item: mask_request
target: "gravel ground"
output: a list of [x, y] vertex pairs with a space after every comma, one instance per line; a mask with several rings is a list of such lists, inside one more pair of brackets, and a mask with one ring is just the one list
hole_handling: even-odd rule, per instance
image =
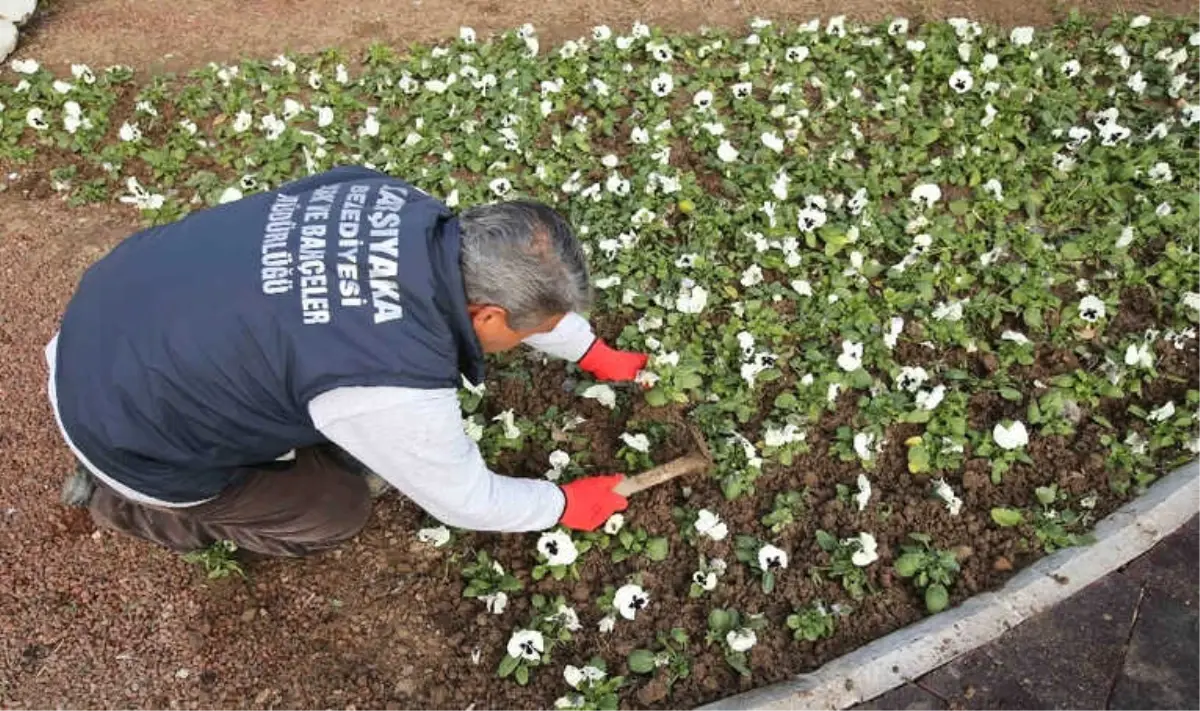
[[[135, 213], [122, 206], [71, 209], [54, 199], [30, 200], [14, 191], [0, 193], [5, 224], [0, 243], [0, 535], [0, 707], [336, 707], [437, 702], [442, 671], [470, 664], [471, 639], [442, 639], [433, 620], [411, 614], [442, 595], [437, 563], [409, 544], [417, 513], [395, 498], [380, 504], [365, 535], [335, 554], [311, 561], [255, 563], [251, 581], [207, 582], [173, 555], [106, 533], [95, 532], [87, 515], [59, 507], [56, 493], [70, 458], [58, 437], [44, 393], [43, 348], [83, 269], [137, 226]], [[353, 49], [372, 41], [425, 39], [453, 32], [462, 23], [485, 31], [533, 20], [549, 38], [578, 34], [594, 23], [624, 25], [635, 19], [677, 27], [739, 23], [756, 14], [784, 19], [843, 13], [870, 19], [893, 13], [917, 18], [960, 15], [1007, 24], [1045, 23], [1061, 13], [1049, 3], [926, 1], [880, 3], [771, 0], [738, 2], [695, 0], [569, 2], [547, 3], [517, 12], [503, 0], [413, 0], [398, 13], [390, 0], [363, 0], [346, 9], [330, 3], [265, 0], [248, 12], [236, 0], [221, 0], [184, 7], [170, 0], [61, 0], [46, 3], [17, 56], [34, 57], [56, 67], [67, 61], [179, 67], [245, 54], [262, 55], [334, 45]], [[1194, 1], [1160, 0], [1139, 3], [1138, 10], [1195, 14]], [[1117, 0], [1081, 3], [1107, 13], [1127, 6]]]

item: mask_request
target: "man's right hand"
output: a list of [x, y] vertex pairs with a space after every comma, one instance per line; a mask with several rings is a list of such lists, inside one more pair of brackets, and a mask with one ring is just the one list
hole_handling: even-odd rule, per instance
[[594, 531], [602, 525], [615, 513], [626, 510], [628, 502], [626, 498], [612, 491], [624, 478], [624, 474], [615, 474], [584, 478], [573, 481], [560, 487], [565, 495], [566, 503], [559, 523], [568, 528], [584, 531]]

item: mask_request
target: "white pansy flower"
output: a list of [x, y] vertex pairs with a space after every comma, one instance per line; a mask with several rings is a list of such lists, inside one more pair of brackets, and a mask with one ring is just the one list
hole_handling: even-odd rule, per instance
[[754, 647], [757, 642], [757, 637], [754, 630], [747, 628], [741, 628], [741, 629], [729, 631], [726, 636], [726, 642], [732, 652], [738, 653], [745, 652]]
[[615, 535], [623, 528], [625, 522], [624, 515], [619, 513], [614, 513], [606, 521], [603, 527], [604, 534]]
[[1172, 211], [1172, 207], [1169, 202], [1164, 201], [1157, 206], [1155, 212], [1157, 216], [1162, 217], [1166, 217], [1170, 215]]
[[622, 618], [629, 620], [635, 620], [638, 611], [644, 609], [649, 603], [650, 597], [641, 586], [634, 584], [627, 584], [617, 589], [613, 599], [613, 605]]
[[43, 108], [38, 107], [31, 107], [26, 114], [26, 124], [33, 129], [41, 131], [49, 128], [49, 124], [45, 121]]
[[514, 631], [507, 644], [506, 649], [508, 656], [529, 661], [539, 661], [545, 648], [543, 634], [535, 630], [522, 630]]
[[847, 372], [852, 372], [857, 370], [862, 366], [863, 346], [862, 342], [856, 342], [844, 340], [842, 344], [842, 352], [837, 358], [837, 363], [840, 368]]
[[1185, 306], [1186, 307], [1196, 311], [1200, 312], [1200, 293], [1188, 291], [1184, 293], [1182, 301]]
[[853, 442], [853, 447], [857, 456], [864, 461], [871, 461], [874, 457], [874, 449], [876, 441], [876, 436], [872, 433], [859, 432], [855, 434]]
[[890, 319], [888, 328], [883, 337], [884, 345], [890, 350], [896, 347], [899, 336], [903, 330], [905, 322], [903, 318], [897, 316]]
[[518, 439], [521, 435], [520, 429], [515, 424], [515, 415], [513, 409], [508, 409], [492, 418], [494, 421], [501, 422], [504, 430], [504, 437], [507, 439]]
[[539, 553], [550, 566], [562, 566], [574, 564], [578, 557], [578, 550], [570, 536], [566, 533], [561, 531], [549, 531], [541, 534], [536, 546]]
[[463, 418], [463, 426], [466, 433], [473, 441], [478, 442], [481, 440], [484, 434], [484, 427], [472, 417]]
[[982, 189], [993, 197], [997, 201], [1001, 201], [1003, 198], [1003, 188], [1001, 182], [993, 177], [983, 184]]
[[1148, 85], [1142, 73], [1139, 71], [1130, 76], [1126, 82], [1127, 87], [1136, 94], [1140, 95], [1144, 93]]
[[987, 53], [983, 55], [980, 65], [980, 71], [985, 74], [995, 69], [999, 66], [999, 59], [997, 55], [992, 53]]
[[896, 377], [896, 384], [903, 390], [910, 392], [916, 392], [928, 379], [928, 373], [923, 367], [915, 366], [904, 366]]
[[1080, 301], [1079, 310], [1080, 318], [1091, 323], [1106, 317], [1106, 305], [1102, 300], [1093, 295], [1087, 295]]
[[790, 285], [796, 292], [802, 296], [807, 296], [811, 297], [814, 293], [810, 283], [806, 280], [793, 280]]
[[961, 94], [970, 91], [974, 84], [974, 80], [969, 70], [961, 68], [951, 75], [949, 79], [949, 84], [955, 92]]
[[924, 40], [914, 39], [912, 40], [907, 40], [905, 46], [907, 50], [913, 53], [919, 53], [925, 50], [927, 46]]
[[739, 155], [739, 153], [728, 140], [722, 140], [718, 147], [717, 154], [720, 159], [724, 162], [731, 162], [737, 159]]
[[771, 188], [773, 195], [780, 201], [786, 200], [788, 196], [788, 186], [791, 180], [785, 170], [781, 168], [772, 183]]
[[728, 531], [727, 525], [721, 521], [718, 515], [707, 509], [700, 509], [697, 513], [697, 518], [694, 524], [695, 530], [701, 535], [709, 538], [715, 541], [720, 541], [726, 538]]
[[1034, 27], [1017, 27], [1012, 30], [1010, 34], [1010, 41], [1017, 46], [1026, 46], [1032, 43], [1034, 35]]
[[1148, 344], [1132, 344], [1127, 347], [1124, 357], [1124, 361], [1126, 365], [1140, 367], [1146, 369], [1152, 368], [1154, 361], [1154, 354]]
[[508, 596], [506, 592], [502, 591], [497, 591], [499, 592], [483, 595], [480, 599], [484, 602], [486, 610], [492, 614], [499, 615], [504, 613], [508, 603]]
[[611, 633], [615, 629], [616, 617], [610, 614], [602, 618], [598, 623], [597, 627], [599, 632], [603, 634]]
[[1156, 422], [1163, 422], [1175, 415], [1176, 408], [1172, 400], [1164, 405], [1148, 413], [1147, 419]]
[[1146, 15], [1138, 15], [1131, 20], [1129, 26], [1134, 29], [1142, 28], [1148, 26], [1151, 22], [1151, 18]]
[[940, 302], [935, 308], [932, 315], [935, 320], [941, 321], [943, 320], [953, 322], [963, 319], [965, 299], [964, 301]]
[[853, 554], [851, 560], [854, 565], [858, 567], [865, 567], [878, 560], [877, 543], [873, 535], [861, 531], [858, 537], [850, 540], [852, 544], [856, 545], [857, 550]]
[[855, 496], [855, 501], [859, 511], [864, 511], [872, 495], [872, 489], [871, 484], [868, 478], [865, 474], [860, 473], [857, 478], [857, 484], [858, 490]]
[[226, 188], [220, 195], [218, 199], [218, 204], [224, 204], [236, 201], [242, 199], [243, 195], [242, 191], [236, 187], [231, 186]]
[[1147, 174], [1150, 180], [1155, 183], [1170, 182], [1173, 178], [1173, 173], [1171, 167], [1168, 163], [1160, 161], [1154, 164], [1150, 169]]
[[787, 552], [771, 544], [764, 544], [759, 550], [757, 554], [757, 559], [761, 570], [766, 571], [770, 571], [776, 569], [786, 569], [788, 566], [788, 556]]
[[830, 18], [826, 26], [825, 31], [827, 35], [832, 35], [840, 38], [846, 36], [846, 29], [845, 25], [846, 15], [838, 15]]
[[616, 404], [616, 396], [615, 392], [611, 386], [604, 384], [594, 384], [586, 389], [581, 396], [585, 398], [597, 400], [601, 405], [610, 409], [614, 409]]
[[425, 528], [418, 530], [417, 537], [420, 542], [428, 544], [436, 548], [439, 548], [447, 544], [451, 538], [451, 533], [447, 527], [443, 526], [438, 526], [431, 528]]
[[670, 94], [674, 88], [674, 80], [670, 73], [663, 72], [659, 74], [651, 80], [650, 85], [651, 91], [658, 97], [663, 98]]
[[1068, 78], [1073, 78], [1081, 72], [1082, 66], [1080, 62], [1074, 58], [1063, 63], [1060, 67], [1061, 73]]
[[644, 453], [648, 453], [650, 448], [650, 442], [647, 435], [641, 433], [634, 435], [624, 431], [620, 436], [621, 441], [627, 446], [636, 451]]
[[807, 207], [800, 210], [798, 214], [798, 228], [805, 233], [810, 233], [825, 225], [827, 221], [827, 216], [825, 212], [819, 208]]
[[90, 85], [95, 83], [96, 79], [95, 75], [91, 69], [87, 64], [71, 64], [71, 70], [72, 76], [76, 79]]
[[923, 389], [917, 392], [915, 396], [915, 402], [919, 409], [926, 411], [933, 411], [944, 400], [946, 389], [944, 385], [940, 384], [930, 389]]
[[789, 423], [782, 428], [768, 427], [764, 434], [764, 444], [768, 447], [782, 447], [795, 442], [800, 442], [804, 441], [806, 437], [805, 433], [801, 431], [797, 425]]
[[763, 132], [760, 137], [763, 144], [769, 149], [777, 153], [781, 153], [784, 150], [785, 144], [783, 139], [773, 132]]
[[1002, 423], [998, 423], [994, 426], [993, 433], [993, 438], [998, 446], [1006, 450], [1011, 450], [1018, 449], [1027, 445], [1029, 441], [1027, 430], [1023, 422], [1017, 420], [1006, 426]]
[[692, 285], [690, 286], [681, 286], [680, 292], [676, 299], [676, 310], [682, 313], [698, 314], [702, 312], [707, 304], [708, 292], [701, 285]]
[[810, 50], [804, 46], [793, 46], [785, 49], [785, 62], [796, 64], [801, 63], [807, 59], [810, 55]]
[[142, 133], [139, 127], [135, 124], [131, 124], [125, 121], [119, 129], [118, 135], [121, 141], [128, 142], [134, 142], [139, 141], [142, 137]]
[[929, 183], [916, 185], [912, 191], [909, 199], [914, 203], [923, 208], [927, 208], [931, 207], [942, 198], [942, 192], [940, 188], [937, 184]]
[[40, 65], [35, 59], [16, 59], [11, 61], [10, 66], [13, 70], [19, 74], [30, 75], [35, 73], [40, 69]]
[[241, 133], [247, 130], [251, 127], [253, 119], [251, 113], [244, 111], [239, 111], [234, 120], [232, 126], [233, 130], [237, 133]]
[[753, 264], [743, 272], [740, 282], [743, 286], [748, 288], [757, 285], [763, 281], [763, 272], [760, 266], [756, 264]]
[[887, 31], [889, 35], [894, 36], [908, 33], [909, 29], [909, 20], [903, 17], [899, 17], [892, 20], [889, 25]]
[[945, 502], [947, 509], [951, 516], [958, 516], [963, 505], [963, 500], [957, 496], [950, 485], [943, 478], [934, 480], [934, 494]]

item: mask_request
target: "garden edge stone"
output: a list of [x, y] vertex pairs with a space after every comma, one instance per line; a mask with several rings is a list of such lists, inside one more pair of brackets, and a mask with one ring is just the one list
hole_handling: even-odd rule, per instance
[[1040, 560], [1017, 574], [1000, 589], [974, 596], [957, 607], [891, 633], [830, 662], [812, 672], [699, 707], [703, 709], [843, 709], [874, 698], [919, 677], [987, 643], [1018, 624], [1060, 602], [1142, 554], [1197, 514], [1200, 503], [1200, 461], [1193, 460], [1157, 482], [1142, 496], [1121, 507], [1094, 526], [1096, 542], [1090, 546], [1061, 550]]

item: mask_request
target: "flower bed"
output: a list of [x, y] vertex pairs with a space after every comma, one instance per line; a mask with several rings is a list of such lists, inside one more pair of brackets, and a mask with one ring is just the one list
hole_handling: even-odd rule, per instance
[[447, 672], [448, 706], [471, 703], [470, 689], [499, 687], [511, 706], [686, 706], [780, 679], [998, 583], [1043, 552], [1086, 542], [1089, 525], [1197, 450], [1197, 127], [1197, 27], [1186, 21], [1119, 18], [1101, 29], [1079, 18], [1050, 29], [997, 31], [965, 21], [911, 27], [904, 20], [863, 28], [837, 18], [797, 27], [757, 22], [744, 34], [665, 35], [642, 26], [545, 49], [529, 27], [482, 44], [466, 29], [457, 41], [400, 55], [377, 47], [359, 63], [330, 54], [204, 68], [189, 76], [136, 80], [128, 70], [76, 67], [59, 78], [26, 59], [1, 87], [0, 157], [33, 197], [59, 193], [77, 204], [116, 198], [158, 222], [337, 164], [356, 161], [402, 176], [455, 205], [525, 195], [554, 203], [570, 217], [590, 249], [602, 336], [654, 354], [638, 388], [596, 385], [573, 368], [516, 353], [498, 360], [484, 389], [462, 391], [466, 427], [498, 470], [565, 481], [586, 473], [640, 470], [688, 450], [684, 419], [701, 428], [716, 458], [713, 473], [638, 494], [627, 513], [593, 534], [548, 533], [506, 537], [445, 531], [432, 521], [419, 538], [446, 554], [463, 612], [438, 624], [476, 639], [478, 653], [471, 677]]

